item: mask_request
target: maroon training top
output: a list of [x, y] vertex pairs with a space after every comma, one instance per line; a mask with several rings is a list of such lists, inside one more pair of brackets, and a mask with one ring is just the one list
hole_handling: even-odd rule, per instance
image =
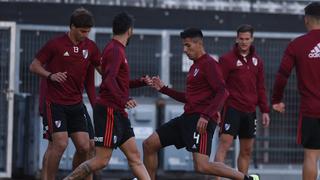
[[296, 67], [297, 78], [298, 82], [298, 87], [299, 93], [301, 97], [300, 108], [301, 113], [306, 116], [320, 118], [320, 29], [316, 30], [313, 30], [304, 35], [297, 38], [290, 42], [284, 54], [278, 73], [277, 73], [273, 91], [272, 101], [273, 105], [282, 101], [284, 89], [292, 69]]
[[228, 96], [228, 92], [225, 87], [225, 83], [223, 79], [221, 71], [218, 64], [212, 57], [207, 54], [205, 54], [199, 58], [200, 59], [195, 60], [188, 73], [187, 77], [186, 92], [179, 92], [165, 86], [159, 91], [181, 102], [185, 103], [184, 110], [186, 114], [195, 113], [199, 113], [208, 120], [212, 120], [216, 121], [216, 113], [220, 111], [225, 101]]
[[[47, 100], [54, 103], [65, 105], [69, 105], [76, 104], [82, 101], [82, 95], [84, 87], [84, 83], [86, 79], [87, 75], [87, 71], [90, 65], [96, 66], [100, 66], [100, 54], [98, 48], [94, 42], [87, 38], [83, 41], [76, 45], [72, 43], [72, 42], [66, 33], [63, 35], [55, 38], [47, 42], [37, 54], [36, 57], [45, 67], [46, 70], [52, 73], [63, 72], [67, 72], [67, 78], [65, 82], [61, 83], [55, 82], [47, 79], [47, 86], [45, 94]], [[87, 79], [87, 81], [93, 81], [88, 79]], [[86, 82], [89, 83], [95, 83], [93, 82]]]
[[227, 88], [230, 94], [227, 100], [226, 105], [234, 108], [240, 111], [245, 112], [255, 112], [257, 104], [263, 113], [268, 113], [269, 109], [267, 101], [265, 85], [264, 77], [264, 73], [263, 62], [260, 57], [256, 54], [254, 46], [250, 46], [250, 51], [248, 55], [244, 57], [240, 54], [239, 49], [236, 44], [233, 49], [229, 52], [220, 57], [219, 62], [221, 68], [223, 73]]
[[139, 79], [135, 80], [130, 80], [130, 74], [129, 67], [125, 52], [125, 46], [117, 40], [113, 39], [106, 46], [103, 52], [101, 64], [102, 72], [103, 72], [102, 77], [102, 82], [100, 86], [99, 94], [98, 94], [96, 102], [102, 105], [106, 106], [111, 107], [122, 112], [122, 113], [126, 114], [124, 110], [126, 104], [129, 99], [129, 88], [134, 88], [143, 86], [147, 85]]

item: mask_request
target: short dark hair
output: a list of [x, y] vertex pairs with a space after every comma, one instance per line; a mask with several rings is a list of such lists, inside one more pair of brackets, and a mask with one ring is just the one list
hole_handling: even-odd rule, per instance
[[320, 17], [320, 2], [313, 2], [309, 4], [304, 8], [305, 14], [306, 15], [315, 16]]
[[180, 38], [182, 39], [191, 38], [195, 38], [197, 37], [203, 39], [203, 34], [201, 30], [197, 28], [188, 28], [186, 29], [180, 33]]
[[121, 12], [114, 17], [112, 26], [113, 32], [113, 34], [117, 35], [121, 35], [125, 33], [128, 29], [133, 27], [134, 23], [134, 19], [133, 16], [132, 16], [126, 12]]
[[239, 35], [239, 33], [250, 32], [251, 36], [253, 36], [254, 32], [254, 30], [253, 26], [252, 26], [248, 24], [244, 24], [240, 25], [237, 29], [237, 35]]
[[71, 27], [73, 25], [77, 28], [90, 28], [94, 26], [94, 19], [92, 13], [84, 8], [81, 7], [74, 10], [70, 18], [70, 22], [69, 26]]

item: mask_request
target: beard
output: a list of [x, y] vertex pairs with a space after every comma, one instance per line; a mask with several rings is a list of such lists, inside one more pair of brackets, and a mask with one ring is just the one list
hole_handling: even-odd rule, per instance
[[131, 36], [127, 39], [126, 46], [128, 46], [130, 42], [132, 36]]

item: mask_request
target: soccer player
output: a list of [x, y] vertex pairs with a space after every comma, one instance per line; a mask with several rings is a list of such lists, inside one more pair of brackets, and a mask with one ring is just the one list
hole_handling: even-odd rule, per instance
[[263, 62], [261, 58], [257, 54], [253, 45], [252, 44], [254, 39], [253, 35], [254, 31], [253, 26], [245, 24], [240, 26], [237, 30], [236, 42], [233, 49], [219, 58], [219, 62], [224, 78], [226, 82], [226, 86], [230, 94], [224, 106], [222, 116], [219, 144], [216, 152], [215, 161], [223, 163], [227, 152], [231, 146], [234, 138], [239, 137], [240, 143], [240, 151], [237, 162], [239, 171], [247, 175], [248, 172], [251, 155], [253, 149], [254, 139], [256, 135], [256, 127], [257, 123], [256, 114], [256, 106], [259, 106], [262, 113], [262, 124], [264, 127], [268, 127], [270, 121], [269, 114], [269, 109], [266, 96]]
[[305, 7], [305, 15], [304, 20], [308, 33], [305, 34], [295, 39], [291, 42], [289, 44], [283, 55], [281, 64], [275, 80], [272, 99], [273, 109], [279, 112], [285, 112], [285, 105], [282, 101], [285, 86], [292, 70], [295, 66], [296, 69], [299, 93], [301, 98], [300, 107], [300, 113], [298, 127], [297, 142], [302, 145], [304, 149], [303, 176], [303, 180], [317, 180], [318, 161], [320, 156], [320, 2], [313, 2]]
[[228, 95], [225, 85], [218, 63], [206, 53], [203, 44], [203, 35], [200, 29], [194, 28], [189, 28], [181, 32], [180, 36], [182, 40], [184, 53], [193, 61], [192, 65], [187, 76], [186, 92], [178, 92], [164, 85], [162, 81], [157, 77], [153, 77], [153, 87], [160, 92], [169, 96], [178, 101], [185, 103], [184, 112], [181, 116], [177, 117], [162, 125], [151, 135], [143, 142], [144, 158], [144, 163], [150, 175], [151, 179], [155, 180], [158, 162], [157, 153], [160, 149], [173, 144], [178, 149], [185, 147], [193, 156], [194, 167], [197, 172], [205, 174], [214, 175], [240, 180], [259, 179], [259, 177], [249, 177], [240, 172], [228, 167], [222, 163], [216, 162], [209, 162], [209, 158], [211, 151], [211, 146], [213, 134], [218, 120], [218, 113], [222, 107]]
[[111, 157], [114, 148], [119, 147], [125, 155], [127, 157], [129, 165], [136, 177], [141, 180], [149, 180], [150, 178], [147, 171], [140, 158], [140, 154], [137, 148], [133, 130], [127, 114], [124, 108], [132, 108], [136, 106], [135, 100], [129, 98], [129, 88], [141, 87], [151, 83], [151, 79], [148, 77], [144, 77], [134, 80], [129, 80], [130, 71], [128, 61], [124, 50], [133, 34], [133, 18], [128, 14], [123, 12], [116, 15], [113, 20], [113, 38], [105, 47], [102, 57], [102, 81], [94, 110], [95, 136], [96, 153], [95, 157], [83, 163], [64, 179], [67, 180], [82, 179], [97, 170], [104, 168], [108, 163]]
[[[46, 177], [43, 179], [54, 180], [61, 157], [68, 144], [68, 136], [70, 136], [75, 146], [80, 158], [78, 163], [85, 161], [89, 155], [89, 141], [88, 128], [86, 114], [82, 100], [82, 96], [89, 66], [95, 66], [99, 71], [100, 61], [100, 53], [95, 43], [87, 38], [89, 32], [94, 23], [92, 14], [84, 8], [79, 8], [74, 11], [70, 18], [70, 31], [47, 42], [37, 54], [30, 66], [30, 71], [33, 72], [46, 79], [45, 98], [43, 113], [43, 122], [47, 137], [50, 142], [44, 157], [44, 163], [47, 163], [46, 167]], [[87, 89], [87, 93], [90, 94], [90, 89]]]

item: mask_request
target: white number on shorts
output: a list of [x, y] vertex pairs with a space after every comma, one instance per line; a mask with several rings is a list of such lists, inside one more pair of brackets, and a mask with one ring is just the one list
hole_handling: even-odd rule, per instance
[[201, 135], [195, 132], [194, 133], [194, 137], [192, 137], [196, 140], [196, 144], [200, 143], [199, 142], [200, 136]]

